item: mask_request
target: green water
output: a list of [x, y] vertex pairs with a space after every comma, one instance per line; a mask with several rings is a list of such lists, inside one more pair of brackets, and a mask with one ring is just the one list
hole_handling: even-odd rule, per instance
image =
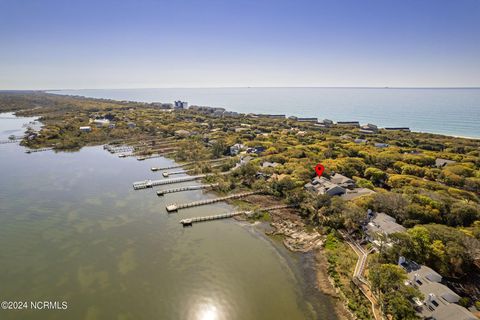
[[165, 207], [166, 203], [192, 201], [214, 196], [197, 191], [186, 192], [157, 197], [154, 190], [133, 191], [131, 182], [148, 178], [161, 178], [159, 173], [150, 173], [150, 166], [163, 166], [173, 163], [166, 159], [155, 159], [139, 162], [132, 158], [120, 159], [97, 147], [89, 147], [75, 153], [61, 153], [47, 152], [25, 154], [23, 148], [12, 144], [0, 145], [0, 301], [67, 301], [67, 310], [0, 310], [0, 319], [197, 319], [202, 320], [227, 319], [337, 319], [333, 312], [331, 300], [314, 290], [314, 279], [301, 265], [308, 263], [308, 257], [289, 253], [282, 246], [261, 235], [252, 225], [227, 220], [198, 224], [184, 230], [178, 221], [186, 217], [227, 212], [234, 209], [225, 204], [219, 204], [187, 209], [174, 214], [166, 214]]

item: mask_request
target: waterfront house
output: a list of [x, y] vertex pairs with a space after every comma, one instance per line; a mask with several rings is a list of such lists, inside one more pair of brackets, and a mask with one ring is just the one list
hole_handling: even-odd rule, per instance
[[360, 125], [358, 121], [338, 121], [337, 124], [338, 126], [351, 127], [360, 127]]
[[345, 200], [350, 200], [355, 199], [359, 197], [371, 194], [376, 192], [366, 188], [355, 188], [355, 182], [351, 179], [335, 172], [329, 179], [325, 177], [315, 177], [311, 182], [304, 185], [305, 189], [318, 195], [341, 196]]
[[378, 127], [375, 125], [371, 124], [367, 124], [362, 126], [361, 125], [359, 132], [365, 134], [374, 134], [378, 132]]
[[252, 116], [256, 117], [260, 117], [276, 119], [285, 119], [286, 117], [286, 115], [282, 114], [255, 114]]
[[321, 121], [318, 121], [315, 125], [319, 127], [329, 127], [333, 125], [333, 121], [328, 119], [325, 119]]
[[315, 123], [318, 122], [318, 118], [308, 117], [300, 117], [296, 119], [296, 121], [301, 122], [311, 122]]
[[174, 102], [174, 108], [177, 109], [187, 109], [188, 107], [188, 103], [183, 101], [182, 101], [179, 100]]
[[351, 179], [343, 175], [337, 173], [333, 173], [330, 179], [331, 182], [340, 186], [344, 188], [353, 189], [355, 186], [355, 182]]
[[405, 232], [406, 228], [396, 222], [396, 219], [384, 213], [380, 212], [381, 213], [374, 213], [368, 217], [368, 221], [364, 228], [368, 240], [378, 246], [379, 244], [377, 239], [379, 235], [381, 235], [387, 238], [390, 234], [400, 232]]
[[389, 127], [385, 128], [385, 130], [394, 131], [401, 131], [410, 132], [410, 128], [406, 127]]
[[342, 195], [346, 193], [346, 189], [336, 184], [331, 182], [331, 181], [324, 177], [315, 177], [311, 183], [304, 184], [305, 189], [318, 195], [324, 195], [337, 196]]
[[90, 126], [81, 126], [80, 128], [79, 126], [79, 130], [82, 132], [91, 132], [92, 130]]
[[435, 161], [435, 166], [439, 168], [445, 167], [445, 166], [449, 164], [453, 164], [457, 162], [455, 161], [446, 159], [438, 158]]
[[402, 267], [404, 268], [408, 275], [408, 284], [416, 288], [423, 294], [424, 298], [421, 300], [415, 299], [414, 304], [419, 315], [425, 319], [446, 320], [475, 320], [476, 318], [472, 313], [465, 308], [457, 304], [461, 297], [441, 282], [443, 277], [432, 269], [424, 265], [420, 265], [412, 261], [407, 261], [404, 257], [400, 257], [398, 263]]

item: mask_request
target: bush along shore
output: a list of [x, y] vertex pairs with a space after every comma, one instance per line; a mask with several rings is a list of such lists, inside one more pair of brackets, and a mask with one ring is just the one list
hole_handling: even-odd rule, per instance
[[[139, 160], [157, 156], [168, 156], [183, 164], [189, 174], [206, 174], [202, 182], [212, 184], [211, 190], [223, 195], [252, 190], [261, 192], [232, 203], [253, 212], [247, 219], [264, 221], [271, 225], [270, 236], [281, 238], [288, 249], [301, 252], [316, 251], [319, 267], [324, 269], [335, 289], [331, 294], [341, 297], [352, 316], [359, 319], [386, 317], [393, 319], [418, 319], [425, 316], [418, 306], [426, 298], [421, 286], [409, 285], [409, 263], [430, 268], [442, 276], [442, 284], [454, 291], [459, 298], [458, 304], [475, 314], [480, 306], [480, 140], [411, 132], [404, 128], [382, 129], [370, 124], [361, 126], [355, 121], [336, 124], [329, 120], [305, 119], [275, 115], [245, 115], [214, 108], [193, 106], [188, 109], [176, 108], [164, 103], [146, 103], [56, 95], [33, 92], [0, 92], [0, 112], [15, 112], [20, 116], [39, 116], [43, 127], [28, 129], [21, 144], [29, 150], [52, 148], [56, 151], [73, 151], [86, 146], [108, 144], [109, 148], [121, 156], [137, 156]], [[326, 168], [321, 178], [317, 177], [314, 168], [319, 162]], [[280, 204], [291, 205], [287, 208], [269, 211], [261, 209]], [[319, 287], [326, 290], [328, 279], [319, 275]]]

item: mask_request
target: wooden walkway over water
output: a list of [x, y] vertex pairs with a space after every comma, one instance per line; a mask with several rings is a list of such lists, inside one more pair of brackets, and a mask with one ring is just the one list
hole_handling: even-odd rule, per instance
[[208, 175], [202, 174], [200, 175], [183, 177], [177, 178], [158, 180], [147, 180], [135, 182], [134, 181], [133, 186], [134, 190], [138, 190], [142, 189], [151, 188], [155, 186], [170, 184], [185, 182], [192, 181], [206, 177]]
[[22, 140], [20, 139], [10, 139], [6, 140], [0, 140], [0, 144], [7, 144], [14, 143], [18, 143]]
[[210, 188], [217, 186], [218, 186], [218, 183], [214, 183], [216, 184], [208, 184], [196, 186], [187, 186], [183, 187], [175, 188], [170, 189], [162, 190], [157, 191], [157, 195], [160, 196], [162, 196], [169, 193], [173, 193], [187, 191], [198, 190]]
[[166, 206], [167, 213], [168, 212], [175, 212], [181, 209], [183, 209], [204, 205], [211, 204], [231, 199], [235, 199], [245, 197], [252, 195], [261, 193], [261, 191], [251, 191], [249, 192], [245, 192], [211, 199], [207, 199], [188, 203], [180, 204], [171, 204]]
[[25, 153], [29, 153], [28, 154], [32, 153], [41, 152], [53, 150], [52, 146], [47, 148], [31, 149], [26, 150]]
[[[139, 190], [144, 189], [151, 188], [155, 186], [170, 184], [185, 182], [192, 181], [204, 178], [205, 177], [214, 175], [216, 174], [201, 174], [199, 175], [182, 177], [176, 178], [157, 180], [147, 180], [135, 182], [134, 181], [133, 186], [134, 190]], [[230, 173], [232, 171], [228, 171], [224, 172], [218, 173], [218, 175], [225, 175]]]
[[[194, 225], [192, 224], [194, 223], [217, 220], [235, 217], [236, 216], [244, 214], [248, 216], [252, 214], [254, 212], [250, 211], [237, 211], [235, 212], [216, 215], [205, 216], [183, 219], [179, 222], [185, 227]], [[274, 206], [265, 208], [258, 209], [264, 211], [270, 211], [282, 209], [286, 208], [295, 207], [292, 205], [276, 205], [278, 206]]]

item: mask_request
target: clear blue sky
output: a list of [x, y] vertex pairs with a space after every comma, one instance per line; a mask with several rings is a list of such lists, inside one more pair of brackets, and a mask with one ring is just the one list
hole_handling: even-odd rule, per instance
[[208, 0], [171, 1], [135, 0], [85, 0], [79, 1], [57, 0], [0, 0], [0, 89], [113, 88], [243, 86], [480, 86], [480, 0], [328, 0], [254, 0], [250, 1]]

